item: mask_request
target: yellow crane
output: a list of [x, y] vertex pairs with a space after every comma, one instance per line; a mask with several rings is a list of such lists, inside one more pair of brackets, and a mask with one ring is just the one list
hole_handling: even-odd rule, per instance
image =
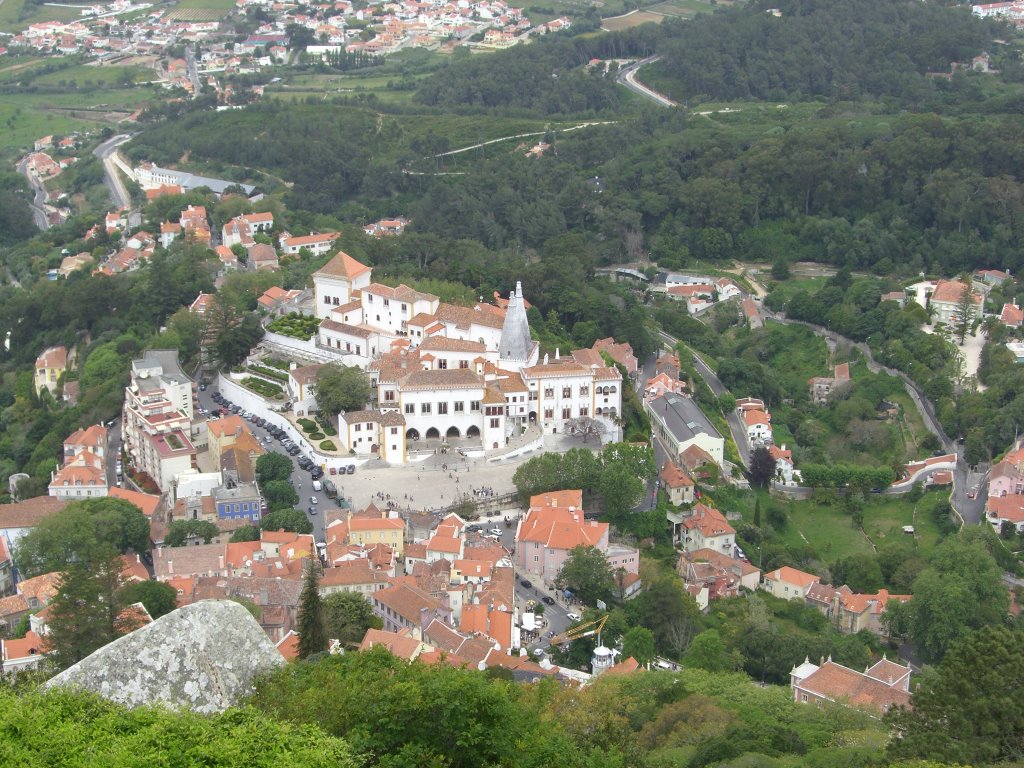
[[550, 646], [560, 645], [574, 640], [592, 636], [596, 634], [598, 646], [601, 646], [601, 639], [600, 635], [608, 619], [609, 615], [604, 613], [599, 619], [575, 626], [556, 636], [550, 639]]

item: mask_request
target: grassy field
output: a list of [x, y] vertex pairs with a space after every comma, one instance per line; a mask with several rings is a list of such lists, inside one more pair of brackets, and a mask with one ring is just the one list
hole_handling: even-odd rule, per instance
[[137, 66], [94, 66], [80, 65], [34, 77], [33, 83], [41, 85], [64, 85], [74, 82], [81, 86], [90, 83], [98, 85], [104, 84], [110, 86], [150, 81], [156, 78], [156, 74], [153, 69]]
[[602, 19], [602, 29], [613, 32], [615, 32], [649, 23], [661, 23], [665, 18], [664, 14], [653, 13], [646, 11], [638, 11], [628, 15]]
[[[874, 549], [893, 539], [911, 540], [922, 554], [927, 554], [939, 541], [940, 533], [929, 512], [937, 500], [948, 496], [948, 490], [931, 491], [916, 503], [904, 497], [872, 496], [863, 504], [863, 532], [854, 525], [852, 518], [840, 504], [824, 505], [811, 501], [787, 501], [770, 498], [765, 490], [733, 497], [730, 493], [720, 502], [718, 508], [725, 512], [740, 511], [745, 522], [753, 522], [754, 501], [760, 497], [763, 517], [769, 503], [782, 504], [787, 516], [787, 525], [776, 533], [787, 546], [803, 547], [810, 546], [824, 563], [831, 563], [849, 555], [861, 553], [873, 554]], [[903, 533], [902, 527], [913, 524], [916, 532], [913, 537]], [[714, 492], [708, 496], [714, 501]]]
[[0, 101], [0, 154], [9, 156], [31, 148], [33, 141], [46, 134], [65, 135], [74, 131], [86, 131], [115, 123], [125, 110], [131, 111], [152, 97], [148, 91], [136, 89], [106, 90], [83, 93], [35, 94], [5, 94]]
[[79, 9], [36, 5], [26, 14], [25, 9], [25, 0], [4, 0], [0, 5], [0, 32], [16, 32], [25, 29], [29, 24], [45, 21], [70, 21], [82, 18]]
[[231, 13], [237, 5], [233, 0], [178, 0], [165, 16], [170, 19], [185, 21], [210, 21], [222, 19]]

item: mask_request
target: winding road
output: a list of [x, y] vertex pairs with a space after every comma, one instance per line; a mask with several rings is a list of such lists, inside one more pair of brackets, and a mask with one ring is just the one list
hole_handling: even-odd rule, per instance
[[678, 103], [648, 87], [636, 79], [637, 73], [640, 67], [658, 61], [660, 57], [655, 55], [640, 60], [621, 69], [617, 76], [616, 82], [640, 95], [653, 101], [660, 106], [669, 108], [678, 106]]
[[26, 178], [33, 193], [33, 200], [29, 204], [32, 210], [34, 223], [41, 231], [49, 228], [50, 224], [45, 211], [45, 205], [47, 197], [45, 186], [35, 175], [28, 170], [27, 160], [23, 159], [17, 163], [17, 171]]
[[[105, 183], [110, 192], [112, 201], [117, 209], [128, 209], [131, 204], [130, 196], [120, 176], [117, 164], [113, 159], [120, 146], [130, 140], [133, 136], [126, 134], [119, 134], [103, 142], [94, 149], [93, 154], [103, 162], [105, 174]], [[129, 226], [137, 226], [139, 221], [132, 221], [132, 217], [138, 215], [134, 213], [129, 215]]]

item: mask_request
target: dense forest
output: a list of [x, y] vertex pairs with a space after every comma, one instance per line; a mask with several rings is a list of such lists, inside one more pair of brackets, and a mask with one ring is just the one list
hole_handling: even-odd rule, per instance
[[821, 97], [846, 101], [863, 97], [892, 98], [906, 104], [917, 104], [929, 89], [926, 72], [948, 72], [951, 62], [971, 61], [991, 39], [984, 24], [964, 6], [952, 7], [906, 0], [854, 0], [840, 4], [826, 0], [764, 0], [746, 5], [739, 5], [703, 19], [701, 24], [686, 25], [661, 39], [657, 49], [662, 56], [664, 79], [674, 97], [690, 98], [783, 100]]

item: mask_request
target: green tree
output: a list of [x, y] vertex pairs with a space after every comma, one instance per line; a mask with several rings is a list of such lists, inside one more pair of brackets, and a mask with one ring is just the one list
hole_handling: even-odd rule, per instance
[[137, 627], [133, 619], [121, 615], [126, 604], [122, 598], [121, 558], [111, 548], [93, 553], [89, 564], [73, 562], [62, 574], [57, 592], [48, 608], [46, 646], [49, 660], [59, 669], [63, 670], [77, 663], [95, 651]]
[[761, 513], [760, 498], [758, 497], [755, 501], [754, 515], [753, 520], [753, 525], [760, 529], [761, 525]]
[[784, 258], [780, 257], [773, 262], [771, 269], [771, 275], [773, 280], [780, 281], [787, 281], [790, 277], [790, 267], [788, 261]]
[[561, 567], [556, 578], [556, 586], [560, 589], [569, 589], [586, 604], [593, 605], [598, 599], [610, 600], [614, 586], [614, 579], [611, 568], [603, 553], [594, 546], [578, 546], [573, 548]]
[[271, 531], [283, 530], [301, 534], [310, 534], [313, 530], [312, 524], [301, 510], [291, 509], [281, 509], [266, 514], [261, 521], [262, 530]]
[[50, 755], [58, 748], [66, 756], [60, 761], [67, 767], [93, 765], [109, 768], [125, 768], [145, 762], [157, 765], [215, 765], [221, 768], [248, 768], [259, 765], [292, 765], [307, 768], [357, 768], [364, 765], [345, 741], [328, 735], [317, 729], [267, 718], [263, 712], [250, 708], [236, 708], [214, 715], [202, 715], [185, 710], [173, 711], [144, 707], [130, 709], [84, 691], [60, 690], [24, 695], [6, 686], [0, 688], [0, 732], [4, 732], [4, 753], [22, 764], [53, 765]]
[[335, 364], [326, 364], [318, 370], [315, 388], [315, 396], [318, 408], [322, 412], [333, 417], [344, 411], [352, 411], [364, 409], [372, 396], [369, 381], [364, 372], [354, 366], [343, 366]]
[[685, 667], [704, 669], [710, 672], [726, 672], [735, 670], [737, 665], [734, 656], [730, 653], [717, 630], [710, 629], [702, 632], [695, 637], [683, 656], [682, 661]]
[[922, 676], [912, 698], [912, 709], [898, 708], [889, 713], [887, 720], [899, 736], [889, 742], [888, 752], [892, 758], [920, 758], [967, 765], [987, 765], [1019, 760], [1024, 739], [1024, 721], [1020, 714], [1024, 709], [1024, 655], [1021, 651], [1024, 633], [1001, 627], [987, 627], [968, 635], [954, 644], [936, 670]]
[[636, 622], [653, 631], [657, 653], [678, 660], [688, 647], [700, 628], [700, 612], [694, 599], [686, 590], [682, 580], [666, 576], [654, 579], [638, 597], [630, 601], [627, 608], [633, 615]]
[[220, 531], [216, 524], [205, 520], [175, 520], [170, 525], [163, 544], [168, 547], [180, 547], [185, 545], [190, 537], [201, 537], [204, 544], [208, 544], [215, 537], [219, 535]]
[[275, 511], [283, 509], [290, 509], [299, 503], [299, 497], [294, 487], [288, 482], [284, 480], [273, 480], [262, 484], [262, 493], [267, 502], [268, 507], [271, 511]]
[[254, 541], [259, 541], [261, 536], [259, 528], [253, 525], [246, 525], [235, 530], [230, 538], [230, 543], [236, 543]]
[[855, 554], [837, 561], [832, 568], [832, 581], [836, 586], [847, 585], [855, 592], [864, 593], [875, 593], [884, 585], [884, 580], [880, 565], [876, 556], [866, 554]]
[[971, 630], [1002, 623], [1008, 608], [1008, 595], [1002, 579], [1002, 571], [982, 540], [969, 533], [946, 538], [933, 552], [928, 565], [914, 581], [910, 635], [922, 657], [929, 662], [939, 662], [954, 642], [968, 635]]
[[768, 449], [763, 446], [759, 446], [751, 452], [749, 472], [751, 482], [755, 485], [763, 488], [767, 486], [775, 476], [776, 470], [776, 461], [771, 455]]
[[622, 658], [632, 657], [641, 665], [646, 666], [653, 662], [655, 657], [655, 647], [653, 633], [645, 627], [637, 626], [628, 630], [622, 638]]
[[294, 469], [291, 459], [283, 454], [271, 451], [263, 454], [257, 458], [255, 468], [260, 485], [273, 481], [288, 481]]
[[357, 646], [370, 628], [381, 629], [384, 623], [375, 615], [369, 602], [362, 594], [351, 592], [338, 592], [329, 595], [323, 599], [323, 613], [327, 636], [330, 640], [339, 640], [343, 647]]
[[604, 468], [598, 481], [598, 491], [601, 495], [603, 510], [608, 517], [619, 524], [626, 520], [632, 511], [641, 500], [644, 492], [644, 484], [625, 463], [616, 463]]
[[155, 581], [130, 582], [120, 590], [119, 598], [124, 605], [129, 605], [140, 602], [144, 605], [147, 611], [154, 620], [176, 609], [177, 592], [167, 583]]
[[43, 519], [40, 523], [19, 539], [16, 545], [16, 559], [23, 574], [29, 576], [62, 570], [69, 564], [75, 562], [88, 566], [97, 552], [105, 557], [109, 548], [121, 553], [146, 551], [149, 544], [149, 522], [137, 507], [122, 499], [106, 497], [72, 502], [58, 512]]
[[325, 627], [323, 607], [319, 592], [318, 565], [311, 562], [307, 567], [301, 592], [299, 598], [297, 624], [297, 632], [299, 636], [298, 649], [298, 657], [304, 659], [314, 654], [325, 652], [327, 648], [328, 638]]

